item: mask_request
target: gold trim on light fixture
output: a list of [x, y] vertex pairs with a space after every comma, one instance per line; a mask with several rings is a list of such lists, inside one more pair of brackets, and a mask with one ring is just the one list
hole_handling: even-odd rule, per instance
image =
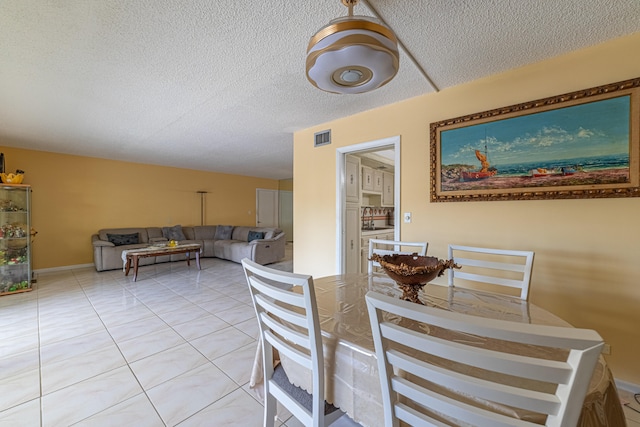
[[397, 44], [397, 40], [395, 34], [388, 28], [380, 24], [374, 22], [362, 20], [351, 20], [338, 22], [333, 24], [329, 24], [318, 31], [311, 39], [308, 46], [308, 50], [309, 50], [320, 41], [328, 36], [342, 31], [355, 30], [364, 30], [376, 32], [391, 40]]

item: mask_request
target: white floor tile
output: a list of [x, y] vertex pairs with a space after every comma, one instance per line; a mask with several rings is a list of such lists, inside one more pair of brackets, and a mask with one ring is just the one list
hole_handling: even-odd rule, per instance
[[164, 382], [188, 371], [209, 363], [208, 359], [190, 345], [186, 343], [160, 352], [132, 363], [130, 365], [137, 379], [145, 390], [150, 389]]
[[217, 314], [221, 311], [230, 309], [238, 307], [245, 307], [244, 304], [228, 296], [224, 296], [214, 300], [196, 302], [197, 305], [213, 314]]
[[161, 330], [118, 343], [121, 351], [124, 356], [129, 363], [134, 362], [141, 359], [164, 350], [177, 346], [186, 342], [182, 337], [170, 328], [166, 328]]
[[259, 339], [260, 332], [258, 323], [256, 318], [254, 314], [254, 316], [247, 320], [234, 325], [235, 328], [240, 330], [244, 333], [253, 338], [257, 340]]
[[212, 364], [208, 363], [161, 384], [147, 391], [149, 398], [160, 414], [164, 422], [168, 425], [174, 425], [185, 420], [195, 413], [203, 409], [219, 399], [237, 389], [237, 385], [220, 370]]
[[263, 418], [263, 407], [251, 397], [246, 394], [242, 389], [236, 389], [235, 391], [203, 409], [183, 422], [178, 425], [181, 427], [207, 427], [212, 425], [214, 419], [216, 427], [261, 427]]
[[222, 356], [255, 341], [252, 338], [232, 327], [230, 327], [196, 339], [191, 341], [191, 344], [210, 360], [214, 360], [221, 356]]
[[43, 364], [41, 371], [41, 380], [42, 394], [45, 395], [60, 389], [107, 372], [126, 365], [126, 361], [115, 344], [112, 344], [107, 347], [86, 351], [81, 354], [70, 355], [64, 359], [49, 363]]
[[[12, 354], [0, 358], [0, 383], [6, 378], [28, 372], [40, 369], [39, 356], [39, 350], [35, 348], [25, 352]], [[1, 345], [5, 345], [4, 341]]]
[[64, 340], [41, 346], [40, 351], [41, 363], [45, 365], [67, 360], [70, 357], [80, 356], [89, 352], [97, 351], [114, 346], [115, 344], [112, 338], [105, 329], [103, 330], [83, 335], [71, 337]]
[[40, 398], [35, 398], [19, 405], [3, 411], [0, 411], [0, 427], [32, 427], [41, 425], [40, 416], [41, 418], [40, 403]]
[[239, 385], [245, 384], [250, 381], [251, 370], [246, 368], [253, 366], [258, 345], [257, 341], [256, 341], [227, 354], [213, 360], [214, 364], [219, 367], [222, 371]]
[[623, 406], [623, 408], [629, 427], [633, 426], [632, 421], [640, 425], [640, 403], [634, 398], [634, 394], [625, 390], [619, 390], [620, 400], [627, 404]]
[[203, 317], [212, 316], [211, 313], [203, 309], [198, 306], [194, 306], [189, 308], [188, 310], [178, 309], [163, 313], [159, 314], [159, 318], [160, 318], [166, 323], [171, 326], [173, 326], [196, 320]]
[[44, 345], [63, 340], [72, 337], [88, 334], [94, 332], [102, 331], [106, 328], [97, 314], [92, 310], [91, 314], [84, 316], [76, 316], [70, 317], [60, 322], [50, 322], [46, 323], [41, 320], [40, 335], [40, 344]]
[[187, 340], [192, 340], [229, 327], [230, 325], [216, 316], [209, 314], [208, 316], [204, 316], [181, 324], [173, 325], [174, 330]]
[[0, 380], [0, 412], [26, 402], [40, 397], [40, 370], [37, 368], [32, 370], [24, 371], [15, 375], [8, 375]]
[[121, 342], [131, 340], [138, 337], [157, 332], [170, 329], [169, 325], [160, 318], [156, 316], [150, 316], [152, 317], [147, 317], [131, 322], [109, 326], [108, 331], [116, 342]]
[[226, 322], [233, 325], [255, 318], [255, 312], [253, 306], [243, 305], [241, 309], [238, 305], [232, 309], [225, 310], [219, 312], [215, 315], [220, 318]]
[[141, 393], [142, 389], [128, 367], [122, 367], [86, 380], [42, 397], [42, 413], [43, 427], [56, 427], [75, 423], [124, 401]]
[[146, 427], [164, 427], [165, 425], [149, 400], [145, 394], [139, 394], [77, 423], [73, 426], [82, 427], [121, 427], [125, 426]]
[[[15, 354], [23, 353], [30, 350], [37, 350], [39, 347], [39, 335], [37, 329], [28, 333], [18, 334], [15, 335], [12, 333], [6, 335], [2, 334], [1, 339], [2, 345], [0, 345], [0, 358], [2, 358]], [[6, 330], [11, 331], [10, 327]]]

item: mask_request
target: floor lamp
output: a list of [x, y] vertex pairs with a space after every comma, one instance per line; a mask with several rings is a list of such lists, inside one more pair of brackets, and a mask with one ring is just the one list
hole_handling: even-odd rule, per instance
[[200, 190], [201, 191], [197, 191], [197, 194], [200, 194], [201, 214], [201, 225], [204, 225], [205, 211], [205, 194], [207, 194], [209, 192]]

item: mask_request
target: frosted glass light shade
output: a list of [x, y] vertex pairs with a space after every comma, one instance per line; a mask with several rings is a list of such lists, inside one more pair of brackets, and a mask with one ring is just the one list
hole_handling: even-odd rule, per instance
[[335, 19], [316, 33], [311, 39], [307, 50], [306, 69], [307, 78], [315, 86], [324, 91], [341, 94], [351, 94], [367, 92], [378, 88], [389, 82], [397, 73], [399, 66], [399, 56], [396, 37], [389, 28], [368, 17], [355, 16]]

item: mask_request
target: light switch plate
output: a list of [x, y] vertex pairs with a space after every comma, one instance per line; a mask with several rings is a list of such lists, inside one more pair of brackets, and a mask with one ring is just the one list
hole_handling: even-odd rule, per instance
[[405, 212], [404, 215], [404, 222], [407, 223], [411, 223], [411, 213], [409, 212]]

